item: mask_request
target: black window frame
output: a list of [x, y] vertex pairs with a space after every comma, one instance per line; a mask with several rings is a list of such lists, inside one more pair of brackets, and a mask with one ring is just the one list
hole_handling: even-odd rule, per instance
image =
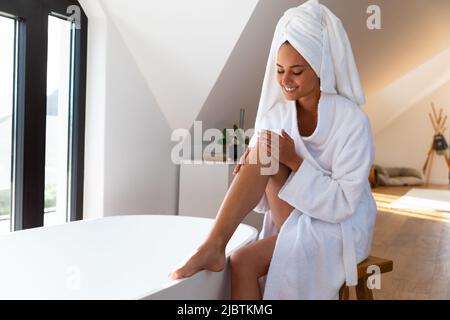
[[87, 48], [87, 34], [88, 22], [87, 17], [78, 1], [74, 0], [0, 0], [0, 11], [16, 17], [18, 21], [17, 84], [17, 103], [13, 120], [15, 124], [14, 176], [12, 209], [13, 229], [15, 231], [43, 226], [44, 218], [45, 163], [47, 100], [46, 88], [47, 82], [48, 16], [55, 13], [62, 16], [69, 16], [68, 8], [74, 5], [79, 7], [80, 13], [79, 28], [75, 29], [74, 52], [73, 115], [72, 113], [73, 136], [70, 147], [72, 151], [71, 156], [70, 187], [68, 196], [71, 200], [68, 206], [70, 214], [69, 221], [82, 220], [83, 210], [84, 158], [86, 86]]

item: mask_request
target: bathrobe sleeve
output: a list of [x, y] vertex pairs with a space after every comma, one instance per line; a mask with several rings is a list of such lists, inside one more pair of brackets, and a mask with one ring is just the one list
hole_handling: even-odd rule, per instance
[[291, 173], [286, 182], [279, 193], [279, 197], [303, 213], [314, 218], [331, 223], [340, 223], [354, 213], [359, 204], [362, 193], [367, 183], [371, 165], [373, 164], [374, 152], [370, 123], [365, 114], [357, 120], [349, 124], [343, 124], [343, 128], [335, 140], [336, 148], [333, 153], [331, 174], [324, 172], [310, 161], [305, 159], [297, 171]]

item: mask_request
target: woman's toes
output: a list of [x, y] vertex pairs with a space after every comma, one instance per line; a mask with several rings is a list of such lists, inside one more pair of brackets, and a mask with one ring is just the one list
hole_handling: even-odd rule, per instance
[[175, 280], [192, 276], [194, 274], [198, 271], [194, 268], [186, 264], [187, 265], [185, 265], [171, 273], [170, 272], [169, 279], [174, 280]]
[[201, 270], [205, 269], [218, 272], [223, 270], [225, 265], [225, 256], [218, 255], [204, 250], [199, 250], [197, 249], [195, 253], [182, 263], [182, 267], [179, 268], [169, 274], [169, 280], [175, 280], [183, 278], [190, 277]]
[[169, 274], [169, 279], [172, 280], [176, 280], [181, 279], [186, 277], [184, 270], [184, 268], [180, 268], [174, 271]]
[[183, 278], [179, 272], [178, 271], [178, 270], [174, 271], [169, 274], [169, 280], [177, 280]]

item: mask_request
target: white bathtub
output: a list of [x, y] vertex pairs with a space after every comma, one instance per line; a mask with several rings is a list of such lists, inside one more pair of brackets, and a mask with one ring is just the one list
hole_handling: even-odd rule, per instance
[[[198, 246], [206, 236], [213, 224], [212, 219], [172, 216], [145, 215], [147, 216], [119, 216], [87, 221], [75, 222], [58, 226], [32, 229], [0, 236], [0, 299], [225, 299], [229, 298], [228, 266], [221, 272], [202, 271], [190, 278], [170, 282], [167, 277], [170, 270]], [[240, 225], [227, 246], [226, 255], [255, 240], [257, 236], [257, 230], [247, 225]]]

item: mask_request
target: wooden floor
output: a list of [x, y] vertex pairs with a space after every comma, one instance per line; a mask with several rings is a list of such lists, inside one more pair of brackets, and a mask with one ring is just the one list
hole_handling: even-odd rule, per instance
[[[405, 194], [412, 188], [408, 187], [380, 187], [372, 190], [374, 196], [377, 202], [378, 212], [372, 249], [372, 255], [394, 260], [394, 271], [382, 275], [381, 290], [374, 290], [374, 299], [450, 299], [450, 219], [437, 217], [436, 213], [430, 215], [426, 213], [410, 212], [398, 210], [389, 210], [386, 205]], [[428, 186], [432, 189], [450, 189], [450, 186]]]

